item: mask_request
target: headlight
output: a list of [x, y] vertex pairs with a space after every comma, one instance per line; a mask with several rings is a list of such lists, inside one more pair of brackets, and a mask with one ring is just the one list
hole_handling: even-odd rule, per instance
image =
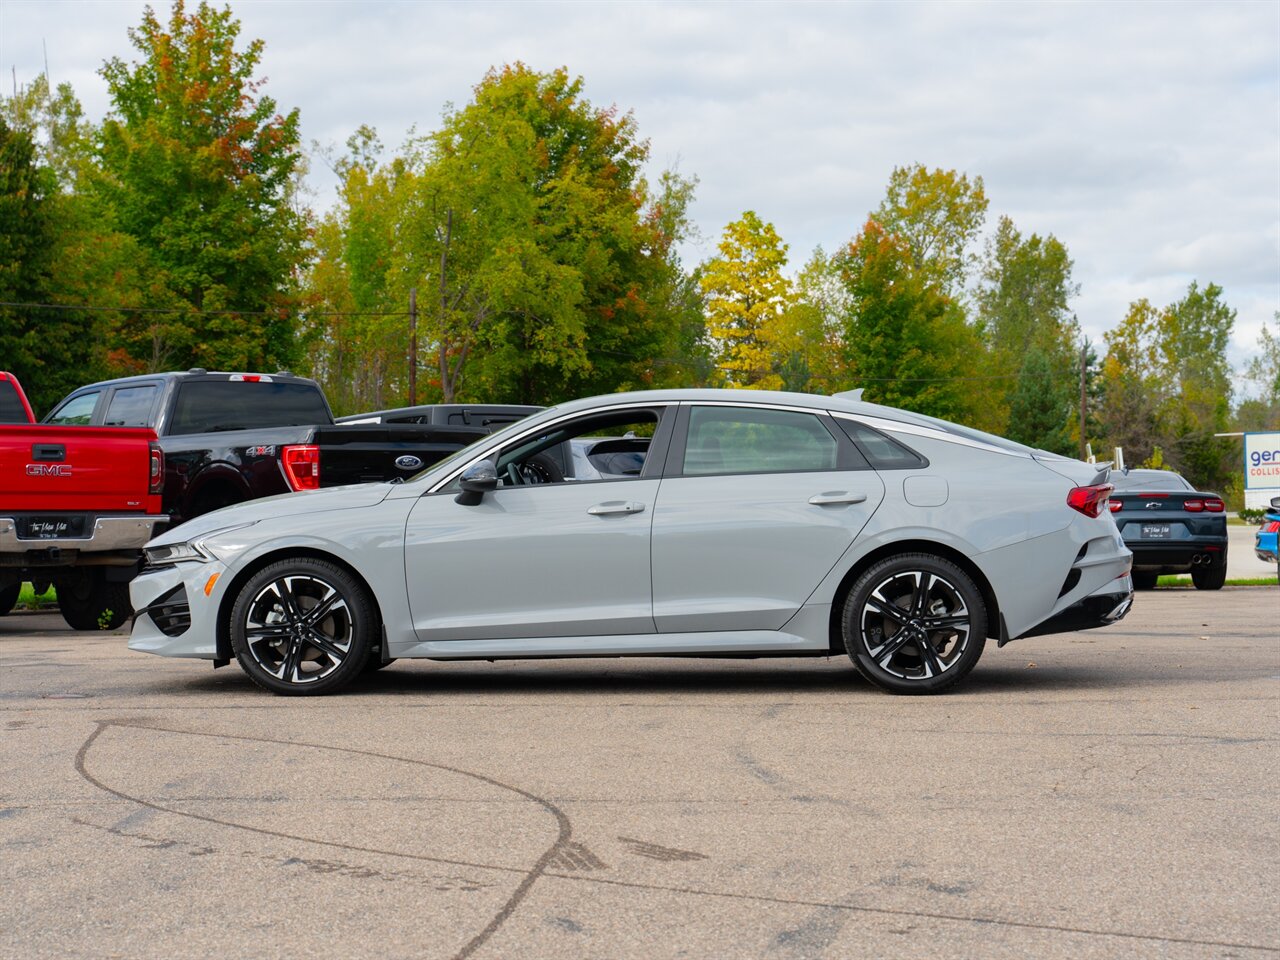
[[144, 551], [149, 565], [156, 566], [168, 565], [183, 562], [196, 562], [201, 563], [228, 559], [220, 554], [219, 549], [208, 542], [229, 533], [253, 525], [253, 522], [237, 524], [205, 533], [189, 541], [178, 543], [145, 547]]

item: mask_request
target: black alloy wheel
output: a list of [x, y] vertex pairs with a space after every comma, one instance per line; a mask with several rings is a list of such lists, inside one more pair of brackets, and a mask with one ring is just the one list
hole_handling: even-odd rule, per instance
[[843, 638], [848, 653], [859, 671], [874, 684], [893, 693], [918, 694], [939, 692], [957, 683], [976, 665], [985, 645], [987, 621], [986, 608], [981, 594], [971, 578], [954, 563], [929, 554], [905, 554], [881, 560], [862, 574], [852, 587], [843, 609]]
[[332, 563], [311, 558], [296, 558], [276, 562], [256, 573], [239, 591], [231, 612], [232, 646], [241, 668], [256, 684], [272, 692], [285, 695], [321, 694], [339, 689], [364, 672], [378, 627], [374, 607], [365, 588], [347, 571]]

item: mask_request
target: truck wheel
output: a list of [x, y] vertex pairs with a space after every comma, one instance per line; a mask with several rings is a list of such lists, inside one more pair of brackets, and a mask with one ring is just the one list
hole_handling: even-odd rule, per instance
[[101, 571], [91, 571], [57, 579], [55, 585], [60, 611], [66, 623], [74, 629], [82, 631], [113, 630], [122, 625], [132, 613], [127, 583], [108, 582]]
[[16, 604], [21, 591], [22, 584], [19, 582], [8, 587], [0, 588], [0, 616], [6, 615], [13, 609]]

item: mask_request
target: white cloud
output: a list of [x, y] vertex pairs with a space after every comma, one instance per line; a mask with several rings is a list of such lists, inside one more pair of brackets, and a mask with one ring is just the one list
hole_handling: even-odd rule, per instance
[[[1239, 315], [1231, 356], [1236, 363], [1254, 349], [1258, 327], [1280, 307], [1280, 3], [534, 3], [292, 2], [245, 0], [232, 5], [246, 36], [265, 39], [266, 90], [283, 108], [300, 107], [304, 138], [338, 146], [361, 123], [374, 125], [393, 148], [411, 125], [430, 130], [447, 102], [464, 104], [488, 67], [519, 59], [543, 70], [563, 65], [585, 78], [590, 100], [634, 111], [641, 133], [651, 140], [654, 171], [675, 164], [701, 181], [694, 213], [705, 240], [691, 253], [708, 254], [724, 224], [751, 208], [776, 224], [797, 268], [818, 244], [831, 251], [849, 239], [878, 202], [893, 166], [918, 162], [984, 176], [994, 218], [1008, 213], [1024, 232], [1053, 233], [1069, 247], [1082, 290], [1075, 309], [1094, 340], [1122, 317], [1129, 301], [1142, 295], [1161, 305], [1179, 297], [1191, 279], [1218, 282]], [[0, 69], [23, 83], [42, 69], [44, 40], [54, 81], [71, 81], [92, 117], [106, 111], [105, 89], [95, 72], [107, 56], [133, 57], [125, 31], [140, 20], [143, 3], [6, 0], [0, 6]], [[318, 162], [311, 175], [320, 205], [330, 202], [333, 180]]]

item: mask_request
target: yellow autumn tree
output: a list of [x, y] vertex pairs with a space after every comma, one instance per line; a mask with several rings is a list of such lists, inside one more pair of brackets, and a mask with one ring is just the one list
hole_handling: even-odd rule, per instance
[[740, 219], [727, 225], [718, 248], [720, 254], [703, 265], [699, 283], [706, 300], [707, 329], [719, 369], [729, 385], [759, 389], [782, 389], [784, 381], [777, 369], [777, 352], [773, 344], [782, 334], [780, 326], [791, 302], [790, 281], [781, 273], [786, 264], [787, 245], [782, 242], [772, 224], [763, 222], [754, 211], [746, 211]]

